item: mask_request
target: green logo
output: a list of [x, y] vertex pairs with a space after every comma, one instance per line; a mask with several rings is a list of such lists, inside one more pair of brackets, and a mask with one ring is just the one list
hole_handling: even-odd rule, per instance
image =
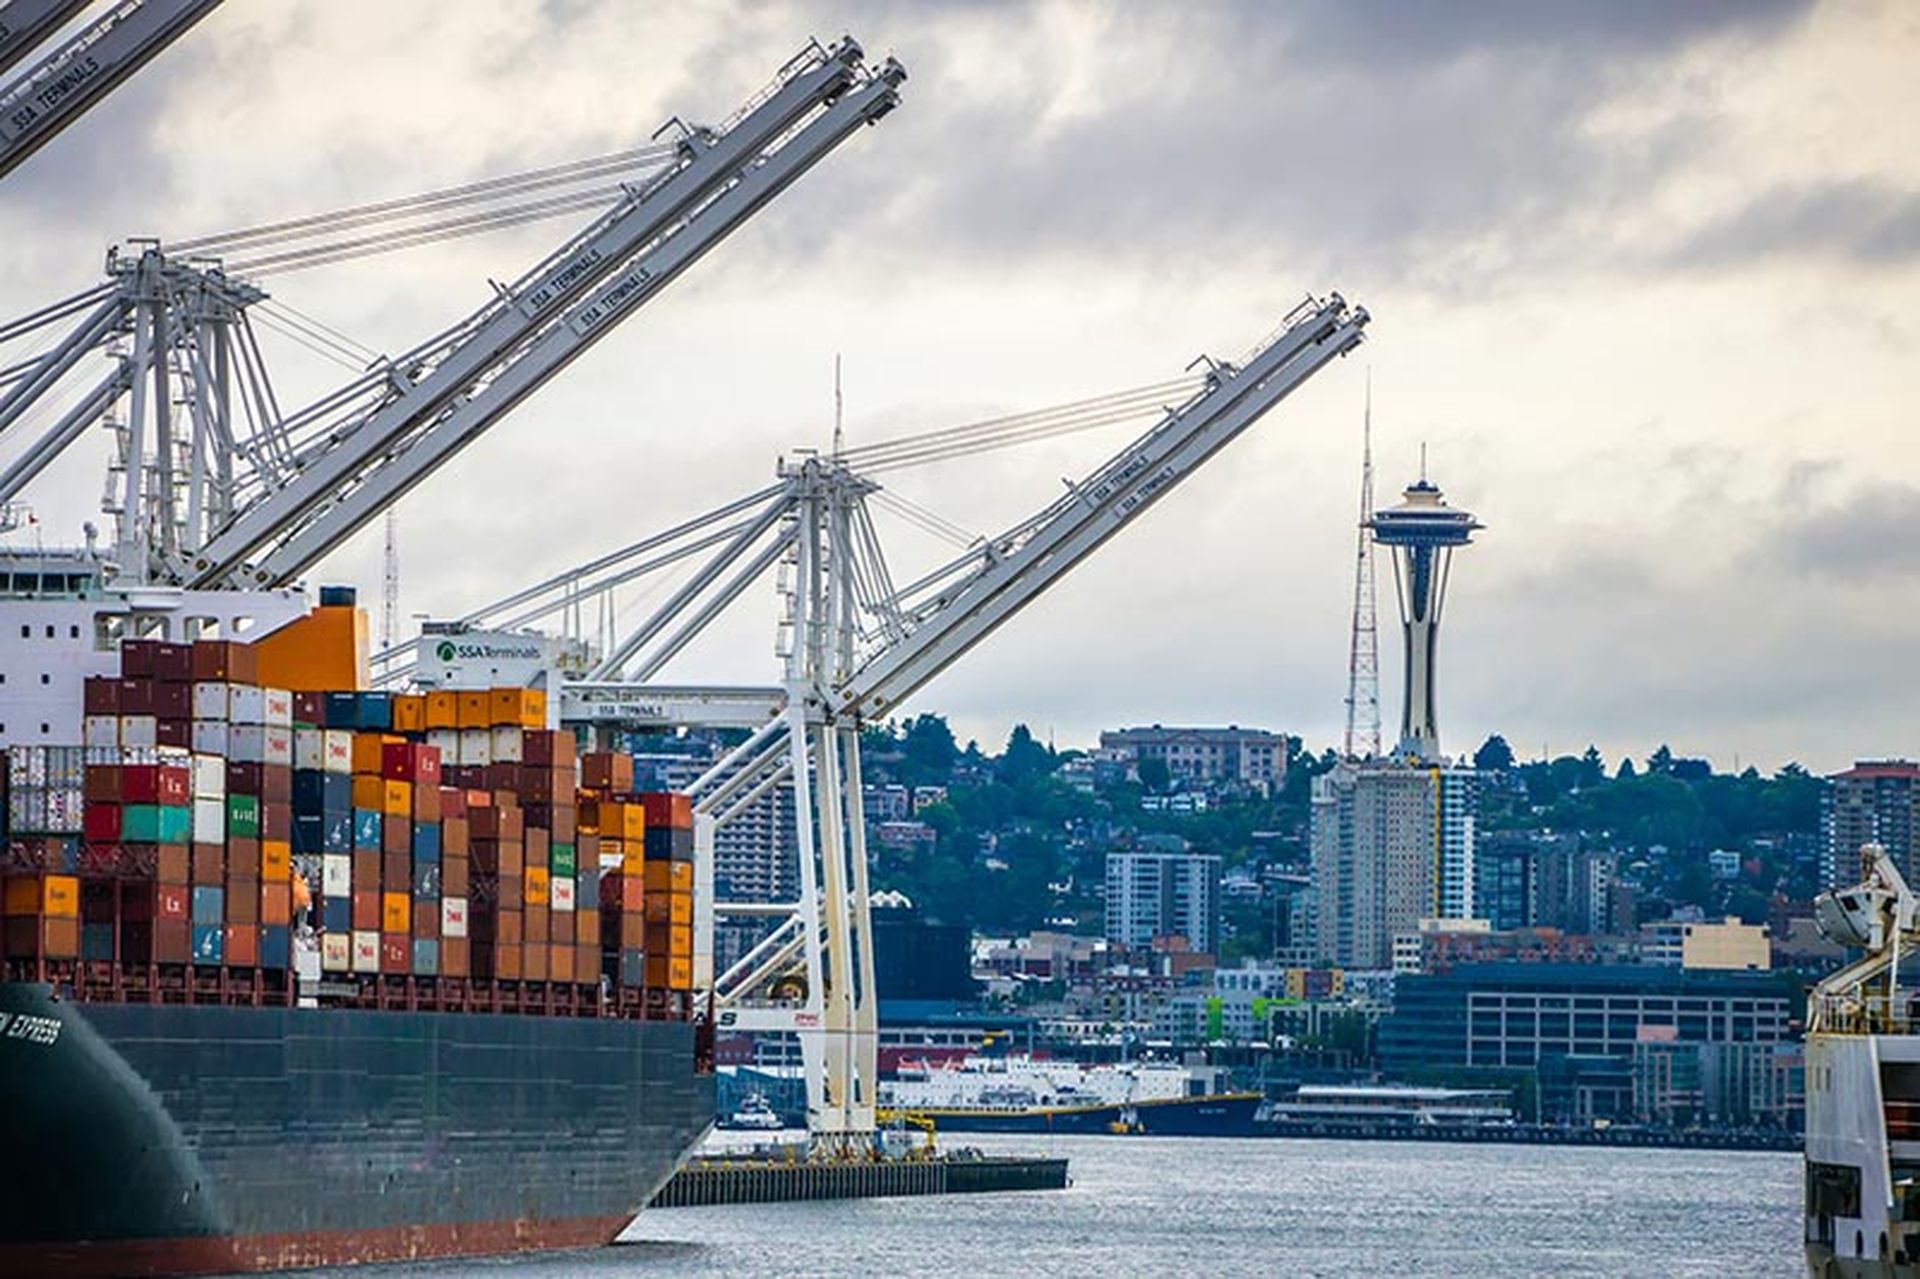
[[442, 662], [450, 662], [456, 658], [456, 648], [452, 642], [443, 640], [436, 647], [436, 655]]

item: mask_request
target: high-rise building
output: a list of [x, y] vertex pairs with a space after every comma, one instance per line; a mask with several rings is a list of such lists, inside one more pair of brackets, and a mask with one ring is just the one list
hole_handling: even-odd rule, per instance
[[1476, 835], [1473, 813], [1479, 777], [1474, 769], [1449, 766], [1418, 767], [1389, 761], [1360, 764], [1344, 763], [1316, 778], [1312, 796], [1311, 839], [1318, 913], [1318, 940], [1323, 956], [1346, 968], [1385, 968], [1391, 964], [1395, 937], [1418, 933], [1421, 919], [1465, 919], [1475, 917]]
[[1915, 808], [1920, 805], [1920, 764], [1897, 759], [1860, 761], [1853, 768], [1829, 778], [1823, 794], [1822, 822], [1825, 839], [1821, 868], [1824, 884], [1830, 887], [1850, 885], [1859, 879], [1859, 848], [1872, 841], [1881, 844], [1910, 883], [1920, 882], [1916, 877], [1920, 864], [1916, 859], [1915, 834], [1920, 831]]
[[1106, 936], [1110, 942], [1138, 949], [1148, 948], [1157, 937], [1184, 936], [1191, 951], [1217, 955], [1219, 951], [1221, 859], [1217, 855], [1180, 852], [1117, 851], [1108, 853], [1105, 878]]
[[1469, 513], [1449, 507], [1440, 490], [1423, 476], [1404, 491], [1401, 504], [1375, 513], [1369, 523], [1376, 543], [1392, 549], [1405, 644], [1405, 674], [1398, 756], [1432, 762], [1440, 758], [1435, 693], [1437, 638], [1453, 549], [1469, 544], [1472, 533], [1484, 527]]

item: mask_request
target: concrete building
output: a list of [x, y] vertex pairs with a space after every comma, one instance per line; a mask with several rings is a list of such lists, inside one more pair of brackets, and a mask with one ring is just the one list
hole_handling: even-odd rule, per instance
[[1720, 922], [1669, 920], [1646, 923], [1640, 930], [1640, 963], [1660, 967], [1708, 970], [1769, 971], [1771, 967], [1772, 948], [1769, 928], [1764, 925], [1748, 925], [1731, 916]]
[[1203, 786], [1234, 785], [1268, 792], [1284, 783], [1286, 767], [1285, 737], [1274, 732], [1230, 726], [1225, 728], [1184, 728], [1155, 725], [1101, 732], [1100, 753], [1128, 760], [1131, 772], [1137, 776], [1139, 763], [1150, 760], [1164, 765], [1171, 780]]
[[1641, 1041], [1729, 1044], [1790, 1045], [1791, 988], [1785, 981], [1765, 973], [1644, 968], [1639, 966], [1496, 963], [1458, 966], [1443, 974], [1397, 977], [1394, 1013], [1383, 1021], [1380, 1037], [1380, 1063], [1391, 1074], [1446, 1067], [1539, 1068], [1547, 1058], [1612, 1060], [1630, 1095], [1633, 1054]]
[[1417, 932], [1424, 918], [1474, 919], [1476, 832], [1473, 811], [1479, 775], [1470, 768], [1422, 766], [1386, 761], [1340, 765], [1314, 779], [1310, 835], [1318, 910], [1318, 938], [1323, 957], [1348, 968], [1386, 968], [1392, 965], [1394, 938]]
[[1828, 777], [1822, 798], [1822, 828], [1824, 847], [1821, 868], [1823, 883], [1829, 887], [1849, 886], [1858, 880], [1860, 846], [1871, 841], [1881, 843], [1910, 883], [1920, 882], [1915, 836], [1920, 827], [1915, 815], [1920, 803], [1920, 765], [1904, 759], [1860, 761], [1848, 771]]
[[1179, 852], [1117, 851], [1108, 853], [1105, 878], [1106, 936], [1110, 942], [1143, 951], [1149, 949], [1157, 938], [1184, 937], [1191, 952], [1217, 955], [1220, 933], [1220, 897], [1221, 859], [1216, 855]]

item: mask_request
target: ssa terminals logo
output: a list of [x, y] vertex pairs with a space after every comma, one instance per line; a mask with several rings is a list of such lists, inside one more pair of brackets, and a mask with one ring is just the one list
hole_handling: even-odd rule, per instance
[[443, 640], [436, 647], [436, 655], [439, 660], [445, 662], [452, 662], [456, 656], [456, 646], [450, 641]]

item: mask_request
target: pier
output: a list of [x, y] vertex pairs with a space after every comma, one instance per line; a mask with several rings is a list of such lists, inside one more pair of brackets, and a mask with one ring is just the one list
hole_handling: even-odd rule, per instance
[[987, 1155], [965, 1152], [918, 1159], [840, 1161], [806, 1160], [759, 1152], [755, 1154], [711, 1156], [691, 1160], [654, 1197], [649, 1207], [691, 1207], [733, 1204], [1064, 1189], [1069, 1183], [1068, 1159]]

